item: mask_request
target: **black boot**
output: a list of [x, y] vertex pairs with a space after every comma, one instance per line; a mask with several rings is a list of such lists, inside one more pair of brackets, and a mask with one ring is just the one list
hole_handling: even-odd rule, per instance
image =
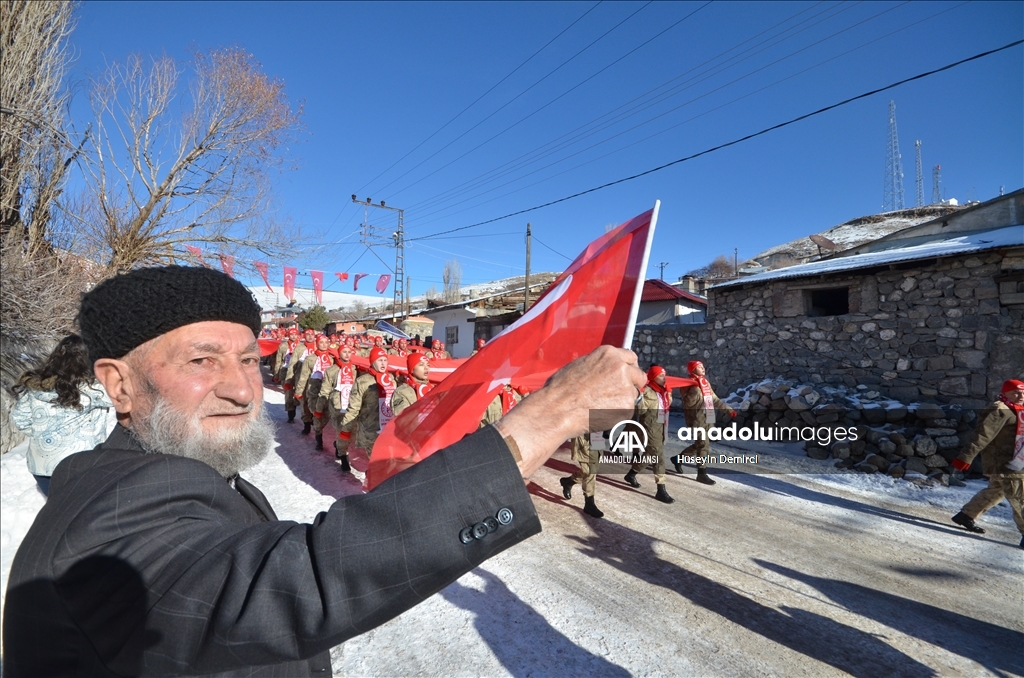
[[561, 478], [560, 481], [563, 491], [563, 497], [567, 500], [572, 499], [572, 488], [575, 483], [571, 476], [566, 478]]
[[349, 462], [349, 458], [347, 454], [340, 456], [341, 469], [342, 473], [350, 473], [351, 469]]
[[641, 486], [636, 477], [637, 475], [636, 471], [630, 470], [624, 477], [625, 481], [633, 487], [638, 488]]
[[315, 436], [316, 443], [315, 446], [315, 450], [320, 451], [324, 450], [323, 441], [323, 433], [316, 433]]
[[961, 526], [967, 531], [978, 534], [984, 534], [985, 530], [977, 525], [974, 520], [962, 511], [961, 511], [951, 518], [953, 522]]
[[312, 426], [311, 423], [304, 423], [304, 425], [303, 429], [301, 433], [303, 435], [308, 435], [311, 431]]
[[583, 512], [595, 518], [603, 518], [604, 513], [596, 507], [594, 496], [590, 496], [585, 498], [585, 504]]
[[682, 475], [684, 471], [683, 467], [680, 460], [680, 458], [678, 455], [672, 457], [671, 460], [674, 466], [675, 473]]
[[288, 410], [287, 412], [288, 416], [287, 421], [289, 423], [293, 423], [295, 418], [296, 412], [295, 410]]
[[674, 500], [667, 492], [665, 484], [658, 484], [655, 499], [664, 503], [669, 504], [674, 502]]
[[696, 481], [703, 484], [710, 485], [715, 485], [716, 481], [711, 478], [708, 474], [705, 468], [697, 468], [697, 474]]

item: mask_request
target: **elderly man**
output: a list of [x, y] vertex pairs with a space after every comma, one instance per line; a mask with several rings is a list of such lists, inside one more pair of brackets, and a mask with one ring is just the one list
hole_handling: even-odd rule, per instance
[[425, 599], [488, 558], [540, 531], [540, 524], [524, 483], [563, 441], [587, 430], [592, 410], [620, 411], [630, 405], [643, 381], [634, 353], [605, 346], [563, 368], [540, 390], [497, 424], [475, 433], [388, 480], [369, 494], [342, 498], [310, 525], [278, 520], [263, 494], [237, 474], [265, 457], [273, 442], [273, 428], [263, 409], [258, 343], [260, 312], [248, 289], [222, 273], [202, 268], [167, 267], [138, 270], [103, 282], [83, 297], [79, 323], [97, 374], [115, 405], [120, 423], [104, 444], [66, 459], [54, 471], [49, 500], [24, 539], [12, 565], [3, 630], [6, 675], [324, 675], [330, 671], [328, 648], [379, 625]]

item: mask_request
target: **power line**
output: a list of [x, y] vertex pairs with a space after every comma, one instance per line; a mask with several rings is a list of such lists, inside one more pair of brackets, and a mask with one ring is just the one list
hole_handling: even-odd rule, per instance
[[572, 258], [557, 251], [552, 248], [541, 241], [533, 234], [532, 239], [540, 244], [552, 252], [572, 262]]
[[[654, 94], [683, 77], [707, 66], [729, 53], [784, 24], [812, 8], [808, 8], [791, 16], [784, 20], [663, 83], [639, 96], [555, 139], [498, 167], [460, 185], [410, 206], [410, 213], [434, 205], [483, 186], [490, 182], [518, 169], [524, 168], [576, 143], [607, 129], [639, 113], [646, 112], [653, 106], [659, 104], [724, 71], [752, 58], [757, 54], [785, 41], [827, 19], [831, 19], [850, 8], [843, 10], [809, 25], [786, 37], [779, 37], [833, 9], [828, 8], [786, 29], [780, 33], [748, 48], [723, 62], [676, 85], [662, 94]], [[490, 192], [565, 160], [613, 139], [709, 95], [709, 92], [625, 130], [575, 153], [484, 192]], [[758, 71], [770, 67], [823, 41], [819, 41], [770, 63]], [[758, 47], [762, 48], [730, 65], [726, 64]], [[731, 85], [757, 72], [756, 70], [723, 86]], [[609, 116], [614, 116], [602, 123], [596, 124]], [[444, 210], [436, 210], [424, 216], [427, 216]], [[555, 145], [546, 152], [542, 149]], [[854, 28], [858, 23], [840, 32]], [[772, 40], [776, 42], [761, 47]], [[822, 40], [831, 39], [837, 33]], [[499, 171], [510, 165], [514, 165], [503, 171]], [[877, 16], [890, 10], [885, 10]]]
[[1024, 40], [1018, 40], [1001, 47], [974, 55], [933, 70], [925, 72], [855, 96], [742, 137], [675, 160], [639, 173], [600, 185], [571, 195], [491, 219], [465, 226], [415, 238], [409, 238], [408, 241], [427, 239], [484, 225], [554, 205], [616, 185], [630, 181], [743, 142], [810, 118], [851, 103], [914, 81], [919, 80], [1022, 44]]
[[605, 0], [600, 0], [589, 9], [535, 52], [518, 66], [510, 72], [452, 118], [412, 149], [375, 177], [358, 189], [356, 193], [362, 193], [364, 189], [389, 171], [460, 117], [481, 100], [538, 55], [601, 4]]
[[[582, 49], [521, 92], [473, 126], [413, 167], [378, 190], [382, 191], [438, 155], [466, 135], [545, 80], [615, 30], [621, 26], [653, 2], [653, 0], [649, 0], [648, 2], [625, 18]], [[394, 196], [410, 186], [395, 191]]]
[[651, 37], [644, 40], [638, 45], [586, 78], [574, 85], [546, 103], [494, 135], [452, 160], [412, 183], [395, 192], [396, 195], [418, 184], [458, 161], [511, 130], [545, 109], [610, 68], [663, 35], [713, 2], [715, 0], [710, 0], [695, 10]]
[[[553, 178], [562, 175], [598, 161], [656, 137], [667, 132], [736, 103], [757, 93], [764, 91], [853, 52], [867, 47], [876, 42], [966, 4], [964, 2], [907, 25], [804, 69], [749, 92], [713, 108], [635, 141], [534, 182], [465, 208], [452, 214], [458, 214], [549, 181]], [[608, 142], [615, 138], [638, 128], [704, 97], [712, 92], [708, 92], [637, 125], [558, 160], [478, 194], [483, 195], [523, 179]], [[751, 72], [713, 90], [718, 91], [805, 49], [804, 48]], [[425, 221], [419, 220], [420, 225], [432, 223], [453, 216], [450, 214], [445, 217], [439, 217]], [[445, 210], [436, 210], [423, 216], [435, 215]], [[877, 18], [881, 13], [869, 18]]]

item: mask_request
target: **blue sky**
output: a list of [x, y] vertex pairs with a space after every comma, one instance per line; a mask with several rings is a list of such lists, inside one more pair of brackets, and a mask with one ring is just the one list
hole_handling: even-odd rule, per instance
[[[384, 273], [394, 264], [394, 250], [375, 249], [383, 263], [358, 242], [363, 209], [352, 204], [351, 194], [406, 209], [406, 269], [415, 295], [440, 284], [445, 259], [458, 258], [466, 284], [522, 274], [525, 264], [524, 226], [533, 223], [532, 271], [558, 271], [609, 224], [618, 224], [663, 201], [649, 274], [664, 260], [667, 281], [737, 248], [741, 260], [772, 246], [882, 209], [889, 100], [895, 100], [907, 207], [916, 203], [914, 140], [922, 140], [925, 203], [932, 197], [932, 166], [941, 164], [944, 198], [984, 200], [1021, 187], [1024, 174], [1024, 72], [1021, 46], [859, 101], [769, 134], [573, 200], [443, 237], [414, 240], [539, 205], [685, 157], [870, 90], [1021, 39], [1024, 23], [1022, 2], [725, 3], [721, 2], [311, 3], [84, 2], [71, 40], [78, 56], [71, 75], [80, 82], [130, 53], [188, 58], [189, 50], [238, 45], [250, 51], [270, 76], [284, 80], [291, 101], [303, 103], [306, 131], [290, 151], [298, 168], [276, 176], [278, 214], [300, 226], [311, 247], [289, 264], [326, 272], [327, 289], [348, 290], [331, 275], [336, 271]], [[595, 120], [606, 125], [580, 140], [570, 134]], [[371, 221], [387, 228], [393, 213], [376, 210]], [[636, 100], [655, 89], [663, 98]], [[255, 278], [242, 264], [239, 278]], [[280, 285], [279, 266], [270, 281]]]

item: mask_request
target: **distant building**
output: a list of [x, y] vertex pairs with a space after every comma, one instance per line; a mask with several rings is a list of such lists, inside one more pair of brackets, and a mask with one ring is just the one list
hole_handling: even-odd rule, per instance
[[656, 279], [649, 279], [644, 282], [636, 323], [640, 325], [658, 325], [671, 323], [682, 324], [699, 324], [705, 322], [708, 302], [706, 298]]

